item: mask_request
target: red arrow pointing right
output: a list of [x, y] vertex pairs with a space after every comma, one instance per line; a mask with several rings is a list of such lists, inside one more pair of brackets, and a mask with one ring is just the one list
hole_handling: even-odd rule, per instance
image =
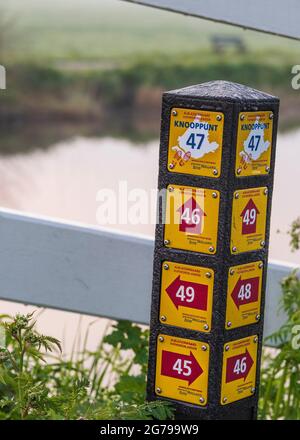
[[259, 289], [259, 277], [255, 277], [242, 280], [241, 275], [235, 286], [231, 294], [231, 296], [238, 310], [241, 305], [247, 304], [258, 301]]
[[238, 355], [233, 356], [227, 359], [226, 370], [226, 383], [234, 381], [243, 378], [245, 381], [249, 373], [254, 362], [252, 358], [247, 349], [246, 348], [246, 352]]
[[163, 375], [187, 381], [190, 386], [204, 371], [190, 350], [190, 355], [186, 355], [163, 350], [162, 352], [161, 373]]

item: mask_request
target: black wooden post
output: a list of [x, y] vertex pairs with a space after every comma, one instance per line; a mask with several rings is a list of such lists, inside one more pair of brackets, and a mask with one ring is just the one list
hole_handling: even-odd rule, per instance
[[279, 101], [277, 97], [237, 84], [221, 80], [163, 93], [159, 173], [160, 204], [155, 243], [148, 387], [148, 399], [168, 399], [175, 405], [177, 419], [256, 419], [262, 345], [270, 219]]

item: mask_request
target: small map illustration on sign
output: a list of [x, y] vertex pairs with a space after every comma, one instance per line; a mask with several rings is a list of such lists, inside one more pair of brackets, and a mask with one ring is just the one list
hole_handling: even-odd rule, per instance
[[[209, 133], [210, 125], [206, 123], [201, 123], [201, 116], [197, 114], [197, 116], [183, 135], [178, 137], [178, 142], [179, 146], [185, 153], [188, 152], [190, 153], [189, 157], [196, 158], [201, 158], [205, 155], [209, 153], [213, 152], [220, 146], [216, 141], [210, 142], [209, 139]], [[175, 145], [171, 150], [178, 151], [178, 149]]]
[[270, 112], [248, 112], [240, 113], [239, 120], [237, 140], [236, 161], [236, 176], [240, 177], [253, 175], [268, 174], [270, 169], [272, 140], [273, 120], [273, 113], [269, 111]]
[[169, 138], [168, 170], [171, 172], [182, 173], [214, 177], [218, 177], [220, 174], [222, 150], [223, 126], [223, 115], [219, 113], [200, 110], [186, 109], [177, 108], [172, 110], [171, 114]]

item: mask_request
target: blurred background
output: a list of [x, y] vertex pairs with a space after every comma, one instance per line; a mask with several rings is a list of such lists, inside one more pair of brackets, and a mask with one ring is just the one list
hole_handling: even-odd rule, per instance
[[[118, 0], [20, 0], [0, 1], [0, 63], [7, 68], [7, 90], [0, 92], [0, 206], [45, 216], [96, 225], [96, 193], [103, 188], [117, 188], [119, 180], [128, 180], [128, 188], [143, 188], [149, 191], [156, 187], [157, 177], [161, 95], [163, 91], [215, 79], [236, 81], [278, 95], [281, 100], [280, 126], [272, 220], [270, 258], [298, 262], [300, 254], [289, 252], [287, 230], [300, 213], [297, 178], [300, 159], [300, 90], [292, 90], [292, 65], [300, 64], [300, 43], [286, 39], [131, 4]], [[74, 314], [47, 310], [42, 313], [39, 323], [48, 332], [69, 343], [77, 326], [85, 326], [94, 318]], [[153, 225], [115, 225], [116, 228], [154, 236]], [[21, 312], [33, 308], [1, 301], [0, 312]], [[95, 325], [94, 339], [103, 330], [104, 320], [98, 320]]]

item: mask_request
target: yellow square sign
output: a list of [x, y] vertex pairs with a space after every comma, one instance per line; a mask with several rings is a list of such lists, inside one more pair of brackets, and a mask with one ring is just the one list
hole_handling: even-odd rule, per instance
[[177, 263], [169, 261], [164, 261], [162, 268], [162, 276], [160, 306], [160, 320], [162, 323], [198, 331], [209, 332], [211, 328], [212, 306], [214, 278], [214, 273], [212, 269]]
[[155, 388], [155, 394], [169, 398], [202, 406], [207, 404], [208, 388], [209, 352], [209, 345], [205, 343], [193, 340], [165, 335], [159, 335], [157, 343], [156, 375]]
[[273, 113], [270, 111], [261, 111], [257, 112], [243, 112], [239, 114], [238, 133], [237, 137], [236, 160], [236, 166], [235, 170], [236, 176], [242, 177], [247, 176], [261, 175], [268, 174], [270, 168], [272, 144], [273, 118]]
[[231, 230], [231, 253], [239, 253], [261, 249], [265, 246], [266, 219], [267, 211], [267, 198], [268, 191], [266, 187], [259, 187], [257, 188], [252, 188], [235, 191], [233, 199], [232, 219]]
[[257, 357], [258, 336], [256, 335], [229, 342], [224, 346], [222, 373], [221, 404], [224, 405], [234, 402], [253, 395], [255, 392]]
[[173, 108], [171, 112], [169, 136], [168, 159], [168, 169], [170, 172], [181, 173], [212, 177], [220, 177], [221, 167], [224, 116], [223, 113], [183, 108]]
[[226, 308], [226, 328], [229, 329], [243, 326], [257, 322], [260, 318], [261, 294], [262, 283], [263, 265], [262, 261], [257, 261], [255, 262], [234, 266], [229, 269], [228, 278], [227, 303]]
[[200, 188], [177, 185], [169, 185], [167, 189], [167, 196], [165, 222], [165, 229], [164, 240], [165, 246], [175, 248], [204, 253], [215, 254], [217, 245], [218, 222], [219, 212], [219, 192], [215, 190]]

